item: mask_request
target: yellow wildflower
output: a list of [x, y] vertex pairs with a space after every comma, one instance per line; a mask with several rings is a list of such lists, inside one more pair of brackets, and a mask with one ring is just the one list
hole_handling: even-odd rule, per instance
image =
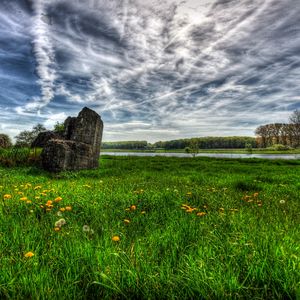
[[208, 213], [202, 212], [198, 212], [196, 215], [200, 217], [204, 216]]
[[24, 254], [24, 257], [29, 258], [33, 257], [34, 255], [34, 253], [32, 252], [26, 252], [28, 253]]
[[71, 211], [72, 209], [72, 207], [70, 206], [66, 206], [65, 209], [67, 211]]
[[130, 220], [128, 219], [124, 219], [124, 223], [127, 224], [131, 223], [130, 222]]
[[6, 194], [2, 197], [5, 199], [11, 199], [13, 197], [9, 194]]
[[118, 236], [113, 236], [112, 239], [112, 241], [116, 242], [120, 241], [120, 237]]
[[60, 231], [60, 227], [55, 227], [54, 230], [55, 231], [57, 232]]
[[58, 209], [62, 212], [64, 212], [66, 209], [64, 207], [62, 208]]
[[26, 202], [27, 204], [31, 204], [33, 202], [31, 200], [27, 200]]
[[62, 199], [62, 197], [57, 197], [57, 199], [56, 197], [54, 201], [56, 202], [60, 202]]
[[136, 205], [131, 205], [130, 208], [131, 211], [137, 210], [135, 209], [137, 208]]
[[41, 186], [37, 186], [33, 188], [35, 189], [33, 190], [41, 189]]
[[25, 197], [20, 198], [21, 201], [25, 201], [29, 198]]

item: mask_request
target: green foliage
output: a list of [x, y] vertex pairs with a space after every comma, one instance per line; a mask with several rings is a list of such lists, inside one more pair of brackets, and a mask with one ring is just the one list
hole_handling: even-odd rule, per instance
[[164, 149], [169, 150], [191, 148], [191, 144], [193, 144], [192, 148], [206, 149], [243, 149], [246, 143], [250, 144], [254, 149], [256, 146], [256, 142], [255, 138], [249, 137], [203, 137], [201, 138], [179, 139], [175, 140], [165, 141], [160, 141], [153, 144], [148, 144], [147, 141], [135, 141], [113, 142], [106, 142], [102, 143], [102, 149], [125, 149], [129, 150], [136, 149], [134, 150], [157, 149]]
[[9, 136], [5, 134], [0, 134], [0, 148], [8, 148], [12, 146], [12, 144], [11, 140]]
[[280, 144], [276, 144], [272, 145], [273, 146], [267, 148], [267, 150], [276, 151], [285, 151], [292, 150], [293, 148], [289, 146]]
[[38, 164], [39, 162], [41, 150], [39, 149], [32, 149], [24, 147], [12, 147], [8, 149], [4, 149], [0, 148], [0, 166], [10, 167], [19, 166], [26, 166]]
[[119, 142], [103, 142], [101, 147], [103, 148], [101, 149], [127, 149], [131, 150], [132, 149], [139, 150], [143, 150], [147, 149], [148, 145], [147, 141], [121, 141]]
[[31, 131], [26, 130], [21, 132], [15, 137], [16, 139], [15, 147], [30, 147], [35, 138], [37, 137], [40, 132], [46, 131], [46, 129], [42, 124], [38, 124], [34, 126]]
[[246, 143], [245, 145], [245, 149], [247, 153], [252, 154], [253, 150], [252, 145], [251, 143]]
[[[0, 168], [0, 299], [7, 299], [227, 299], [296, 299], [299, 292], [299, 259], [300, 255], [299, 240], [300, 232], [299, 213], [300, 196], [299, 191], [300, 161], [283, 161], [210, 159], [206, 158], [124, 157], [114, 157], [102, 156], [101, 168], [97, 170], [61, 173], [58, 177], [32, 168]], [[55, 231], [55, 223], [62, 217], [67, 223]], [[121, 241], [112, 241], [113, 236], [119, 236]], [[33, 252], [34, 257], [24, 257], [28, 252]], [[72, 208], [62, 212], [67, 206]]]
[[56, 122], [56, 124], [54, 126], [54, 132], [61, 133], [63, 133], [65, 128], [64, 127], [64, 122]]

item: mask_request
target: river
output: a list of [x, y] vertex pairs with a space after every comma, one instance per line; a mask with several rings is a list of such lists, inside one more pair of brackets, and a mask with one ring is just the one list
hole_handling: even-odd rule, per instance
[[[274, 159], [290, 159], [295, 160], [300, 159], [300, 154], [252, 154], [220, 153], [199, 153], [195, 155], [197, 156], [195, 157], [203, 157], [226, 158], [251, 158]], [[104, 152], [100, 153], [103, 155], [124, 156], [133, 156], [152, 157], [156, 156], [173, 157], [192, 157], [192, 155], [187, 153], [167, 153], [137, 152]]]

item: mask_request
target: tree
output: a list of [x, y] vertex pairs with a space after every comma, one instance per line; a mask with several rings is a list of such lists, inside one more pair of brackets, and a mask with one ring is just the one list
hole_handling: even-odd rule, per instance
[[300, 110], [296, 109], [292, 114], [289, 119], [291, 125], [292, 125], [290, 129], [291, 129], [293, 138], [293, 146], [300, 146]]
[[8, 148], [12, 146], [12, 144], [11, 140], [9, 136], [5, 134], [0, 134], [0, 148]]
[[65, 128], [64, 127], [64, 122], [56, 122], [56, 124], [54, 126], [54, 132], [59, 133], [63, 133]]
[[39, 135], [38, 134], [44, 131], [46, 131], [46, 129], [42, 124], [38, 124], [34, 126], [31, 131], [26, 130], [19, 133], [15, 138], [16, 138], [16, 143], [14, 144], [18, 147], [30, 147], [35, 138]]
[[190, 140], [189, 147], [188, 146], [189, 150], [190, 148], [189, 153], [191, 153], [194, 158], [199, 152], [200, 147], [199, 146], [199, 139], [195, 138], [193, 138]]

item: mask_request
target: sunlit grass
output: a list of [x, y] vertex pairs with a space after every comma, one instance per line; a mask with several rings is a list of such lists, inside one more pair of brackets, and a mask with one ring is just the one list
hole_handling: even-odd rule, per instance
[[300, 161], [227, 160], [198, 158], [166, 158], [102, 157], [100, 170], [73, 172], [51, 175], [35, 168], [0, 168], [0, 263], [0, 299], [11, 298], [95, 299], [138, 298], [162, 299], [167, 298], [189, 299], [193, 298], [214, 299], [295, 299], [299, 294], [300, 242], [299, 237]]

